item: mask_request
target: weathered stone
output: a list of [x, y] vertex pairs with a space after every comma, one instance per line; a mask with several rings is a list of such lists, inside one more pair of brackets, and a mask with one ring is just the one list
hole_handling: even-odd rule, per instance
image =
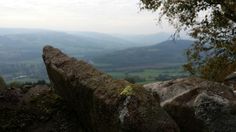
[[[161, 105], [173, 118], [179, 126], [181, 132], [204, 132], [209, 129], [209, 125], [207, 125], [205, 121], [198, 117], [199, 115], [195, 113], [197, 110], [194, 103], [196, 99], [200, 94], [205, 93], [213, 94], [223, 98], [225, 98], [231, 102], [234, 102], [235, 98], [235, 96], [231, 88], [225, 85], [219, 83], [207, 81], [203, 79], [195, 78], [182, 78], [184, 79], [180, 79], [157, 83], [145, 85], [145, 88], [150, 91], [151, 91], [160, 95]], [[231, 106], [233, 109], [232, 105]]]
[[65, 102], [57, 95], [52, 91], [51, 91], [49, 87], [45, 85], [37, 85], [37, 86], [29, 88], [27, 92], [21, 91], [21, 88], [13, 88], [5, 90], [0, 93], [0, 132], [83, 132], [78, 124], [78, 121], [76, 117], [76, 114], [66, 107]]
[[141, 85], [135, 85], [123, 80], [115, 80], [110, 76], [103, 73], [97, 70], [90, 65], [82, 61], [79, 61], [74, 58], [70, 58], [59, 50], [50, 46], [45, 46], [43, 52], [43, 57], [51, 83], [58, 94], [64, 98], [76, 112], [80, 121], [80, 122], [85, 130], [91, 132], [95, 131], [100, 132], [119, 132], [123, 131], [150, 132], [179, 132], [178, 127], [168, 114], [160, 107], [158, 97], [145, 90]]
[[203, 79], [195, 78], [181, 78], [179, 79], [174, 80], [159, 82], [153, 83], [144, 85], [145, 89], [152, 92], [153, 93], [157, 93], [160, 97], [160, 101], [163, 102], [169, 99], [171, 99], [176, 96], [178, 96], [183, 93], [189, 91], [193, 89], [200, 83], [204, 80]]
[[236, 116], [235, 109], [234, 109], [236, 105], [235, 102], [233, 102], [221, 96], [204, 92], [202, 93], [196, 97], [194, 104], [195, 116], [199, 119], [203, 121], [208, 128], [210, 132], [235, 132], [236, 130]]
[[236, 90], [236, 72], [233, 72], [233, 73], [229, 75], [225, 78], [224, 83], [225, 84], [232, 87], [232, 89]]
[[28, 87], [28, 90], [27, 91], [22, 98], [22, 101], [27, 104], [28, 103], [33, 101], [31, 100], [33, 100], [39, 96], [49, 93], [50, 93], [51, 89], [46, 85], [38, 85], [29, 87], [31, 85], [27, 86], [22, 87], [24, 88], [20, 88], [24, 90], [26, 88], [24, 87]]

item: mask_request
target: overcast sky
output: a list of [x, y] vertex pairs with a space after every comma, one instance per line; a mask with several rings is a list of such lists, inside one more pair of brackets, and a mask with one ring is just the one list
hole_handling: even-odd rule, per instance
[[165, 22], [162, 23], [162, 25], [157, 25], [157, 20], [156, 22], [157, 15], [146, 11], [140, 11], [138, 4], [139, 0], [0, 0], [0, 27], [7, 27], [30, 28], [38, 28], [59, 30], [76, 31], [74, 30], [83, 31], [91, 31], [108, 33], [135, 34], [146, 34], [160, 32], [171, 32], [173, 31], [172, 27]]

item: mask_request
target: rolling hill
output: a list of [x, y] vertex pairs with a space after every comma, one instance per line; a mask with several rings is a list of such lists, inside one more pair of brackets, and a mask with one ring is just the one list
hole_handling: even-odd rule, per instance
[[[119, 37], [119, 38], [127, 40], [134, 43], [138, 46], [148, 46], [155, 45], [155, 44], [163, 42], [168, 40], [172, 40], [172, 37], [173, 33], [161, 32], [159, 33], [148, 34], [132, 35], [124, 35], [114, 34], [114, 36]], [[180, 39], [192, 40], [190, 39], [193, 39], [189, 36], [183, 33], [180, 33]]]
[[[47, 75], [43, 64], [41, 55], [43, 46], [49, 44], [60, 49], [64, 52], [71, 56], [81, 59], [87, 60], [90, 62], [95, 62], [96, 66], [103, 69], [107, 70], [114, 69], [125, 69], [152, 67], [159, 67], [164, 64], [164, 66], [182, 63], [183, 59], [182, 50], [185, 46], [181, 44], [177, 46], [171, 45], [168, 49], [168, 44], [162, 43], [157, 45], [149, 46], [145, 46], [144, 40], [148, 38], [155, 38], [155, 36], [144, 35], [142, 40], [140, 39], [138, 44], [137, 42], [136, 44], [135, 37], [131, 39], [120, 38], [117, 36], [102, 33], [90, 32], [64, 32], [47, 30], [35, 29], [30, 29], [0, 28], [0, 74], [3, 75], [6, 80], [14, 80], [14, 78], [23, 77], [21, 76], [27, 77], [27, 80], [32, 79], [47, 79]], [[139, 47], [144, 45], [145, 47]], [[139, 35], [138, 38], [141, 38]], [[154, 43], [154, 39], [152, 40]], [[140, 48], [133, 48], [138, 47]]]
[[148, 46], [163, 42], [164, 41], [170, 40], [171, 38], [171, 33], [167, 33], [163, 32], [161, 33], [148, 34], [132, 35], [121, 35], [117, 34], [117, 36], [116, 34], [113, 36], [116, 36], [120, 38], [123, 39], [127, 40], [134, 43], [138, 46]]
[[59, 48], [68, 54], [72, 56], [80, 58], [84, 58], [95, 55], [113, 51], [116, 50], [126, 49], [127, 48], [132, 47], [133, 43], [128, 41], [117, 38], [107, 36], [106, 38], [101, 39], [97, 37], [82, 35], [75, 35], [63, 32], [40, 30], [9, 29], [10, 30], [4, 29], [0, 29], [0, 62], [8, 62], [6, 63], [15, 62], [13, 63], [25, 61], [37, 60], [41, 59], [41, 51], [44, 45], [49, 44], [58, 48]]
[[49, 44], [60, 49], [71, 56], [78, 58], [81, 58], [87, 60], [90, 56], [94, 56], [99, 55], [113, 51], [125, 49], [132, 45], [132, 43], [124, 40], [107, 36], [106, 38], [102, 39], [90, 36], [79, 35], [75, 35], [68, 33], [64, 32], [52, 31], [48, 30], [28, 29], [16, 29], [12, 28], [10, 29], [4, 28], [0, 28], [0, 74], [8, 81], [13, 80], [20, 77], [28, 77], [24, 79], [28, 81], [32, 79], [36, 80], [41, 79], [47, 79], [47, 75], [43, 64], [41, 54], [42, 56], [42, 49], [44, 45]]
[[178, 40], [174, 41], [170, 40], [151, 46], [132, 48], [127, 49], [118, 51], [100, 56], [94, 57], [91, 61], [99, 68], [105, 70], [121, 70], [147, 68], [158, 68], [172, 66], [178, 66], [186, 62], [186, 59], [184, 55], [185, 49], [187, 49], [193, 42], [194, 41], [186, 40]]

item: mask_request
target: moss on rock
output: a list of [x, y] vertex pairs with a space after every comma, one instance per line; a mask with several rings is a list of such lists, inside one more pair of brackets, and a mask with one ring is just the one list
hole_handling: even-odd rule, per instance
[[134, 88], [131, 86], [129, 85], [124, 88], [124, 90], [119, 94], [123, 95], [128, 96], [134, 95]]
[[73, 110], [75, 110], [79, 118], [79, 123], [81, 123], [85, 131], [92, 132], [119, 132], [124, 131], [128, 132], [130, 131], [143, 132], [145, 131], [154, 132], [158, 131], [163, 132], [169, 131], [178, 132], [178, 127], [168, 114], [161, 108], [158, 100], [151, 93], [147, 91], [140, 85], [132, 84], [124, 80], [115, 80], [110, 76], [99, 71], [92, 66], [83, 61], [79, 61], [74, 58], [70, 58], [59, 50], [50, 46], [45, 46], [43, 52], [43, 58], [47, 69], [48, 75], [55, 90], [58, 94], [68, 102]]

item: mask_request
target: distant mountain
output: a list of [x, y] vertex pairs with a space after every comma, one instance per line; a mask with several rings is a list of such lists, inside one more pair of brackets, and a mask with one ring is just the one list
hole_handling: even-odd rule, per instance
[[0, 28], [0, 35], [4, 35], [15, 34], [25, 34], [38, 33], [53, 32], [53, 31], [46, 30], [42, 29], [34, 29], [20, 28]]
[[61, 49], [68, 54], [72, 56], [81, 58], [102, 54], [113, 51], [125, 49], [131, 47], [134, 43], [127, 41], [104, 34], [105, 37], [99, 37], [97, 34], [97, 37], [87, 35], [86, 33], [76, 34], [78, 35], [61, 32], [47, 30], [27, 29], [12, 29], [0, 28], [0, 63], [13, 62], [26, 60], [25, 61], [37, 60], [41, 59], [41, 53], [43, 45], [49, 44]]
[[[133, 35], [124, 35], [114, 34], [114, 36], [119, 37], [119, 38], [127, 40], [136, 44], [136, 46], [148, 46], [163, 42], [168, 40], [172, 40], [173, 39], [172, 36], [173, 34], [171, 33], [161, 32], [159, 33], [149, 34]], [[188, 36], [183, 34], [180, 34], [180, 38], [183, 39], [190, 39], [192, 38]]]
[[107, 35], [103, 35], [104, 37], [98, 34], [89, 36], [85, 33], [79, 34], [73, 34], [64, 32], [45, 30], [32, 29], [28, 29], [0, 28], [0, 74], [4, 76], [7, 81], [14, 80], [17, 78], [21, 78], [24, 80], [22, 77], [27, 77], [27, 81], [32, 81], [40, 79], [47, 79], [47, 75], [42, 60], [42, 50], [43, 46], [49, 44], [55, 47], [60, 49], [71, 56], [81, 59], [88, 60], [91, 56], [95, 56], [110, 52], [130, 48], [134, 43], [117, 38]]
[[148, 68], [154, 68], [172, 66], [178, 66], [186, 62], [186, 59], [184, 55], [185, 49], [189, 48], [193, 41], [187, 40], [178, 40], [174, 41], [170, 40], [151, 46], [132, 48], [118, 51], [104, 55], [95, 57], [92, 60], [95, 65], [99, 68], [106, 70], [122, 70], [129, 69]]
[[[99, 68], [103, 68], [107, 70], [114, 68], [119, 69], [130, 67], [141, 67], [166, 65], [170, 64], [171, 65], [178, 63], [182, 63], [183, 56], [181, 51], [186, 46], [177, 45], [179, 44], [174, 45], [172, 44], [168, 49], [168, 46], [163, 44], [164, 47], [160, 44], [152, 46], [146, 46], [144, 45], [149, 45], [138, 39], [142, 38], [141, 36], [135, 36], [138, 38], [132, 38], [132, 41], [127, 38], [122, 38], [112, 35], [100, 33], [92, 32], [64, 32], [47, 30], [35, 29], [11, 28], [0, 28], [0, 74], [4, 76], [7, 80], [11, 80], [18, 77], [26, 76], [31, 79], [36, 78], [38, 79], [43, 78], [45, 79], [47, 75], [42, 61], [42, 50], [43, 46], [49, 44], [60, 49], [64, 52], [72, 56], [77, 58], [86, 60], [92, 63], [94, 62]], [[153, 36], [153, 42], [160, 42], [161, 38], [164, 38], [164, 36], [158, 39], [160, 41], [155, 40], [154, 38], [159, 36]], [[149, 38], [147, 36], [143, 36], [143, 38]], [[139, 46], [139, 48], [133, 48]], [[146, 47], [140, 47], [141, 46], [145, 46]]]
[[11, 28], [0, 28], [0, 63], [9, 63], [14, 62], [12, 63], [20, 62], [41, 60], [41, 50], [44, 45], [49, 44], [61, 49], [66, 53], [72, 56], [79, 58], [88, 59], [94, 56], [98, 56], [107, 53], [125, 49], [133, 47], [137, 47], [149, 45], [163, 41], [169, 38], [171, 34], [163, 33], [147, 35], [141, 35], [117, 36], [102, 33], [92, 32], [64, 32], [47, 30], [37, 29], [12, 28]]
[[86, 37], [87, 38], [91, 38], [102, 41], [106, 41], [112, 43], [116, 42], [115, 43], [119, 42], [120, 44], [127, 45], [124, 47], [132, 47], [136, 46], [136, 43], [132, 42], [133, 41], [128, 41], [128, 40], [117, 37], [109, 34], [94, 32], [68, 32], [71, 34], [78, 36]]
[[147, 34], [143, 35], [120, 35], [118, 34], [113, 36], [116, 36], [122, 39], [124, 39], [132, 42], [137, 44], [139, 46], [143, 46], [154, 45], [154, 44], [169, 40], [171, 36], [171, 34], [170, 33], [166, 33], [162, 32], [164, 33], [149, 34], [145, 35]]

